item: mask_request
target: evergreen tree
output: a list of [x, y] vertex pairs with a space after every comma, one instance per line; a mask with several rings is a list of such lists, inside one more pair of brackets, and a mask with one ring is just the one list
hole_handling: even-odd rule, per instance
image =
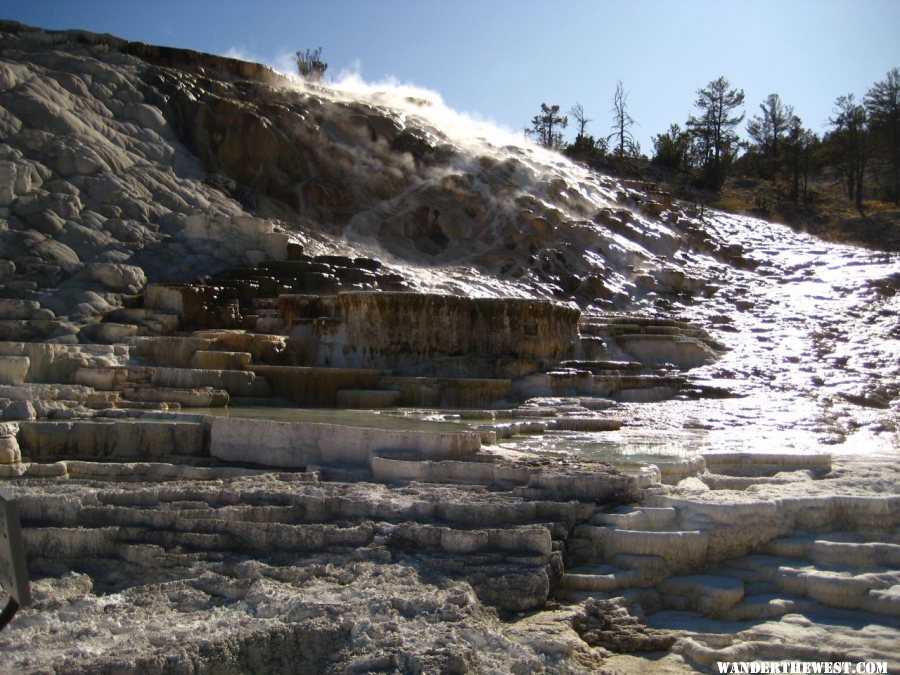
[[576, 138], [574, 142], [565, 147], [564, 153], [569, 157], [573, 159], [589, 163], [602, 159], [606, 152], [607, 147], [604, 139], [595, 139], [591, 134], [579, 134]]
[[541, 113], [532, 118], [532, 127], [526, 133], [535, 135], [542, 146], [549, 148], [562, 148], [564, 144], [561, 129], [568, 125], [568, 117], [560, 115], [560, 106], [556, 104], [549, 106], [545, 103], [541, 103]]
[[748, 134], [755, 145], [755, 150], [761, 160], [759, 168], [762, 176], [766, 178], [772, 178], [778, 168], [783, 144], [791, 126], [794, 118], [793, 108], [783, 103], [778, 95], [774, 93], [768, 96], [764, 102], [760, 104], [761, 115], [754, 116], [748, 121], [747, 128]]
[[799, 203], [801, 196], [804, 203], [808, 203], [809, 195], [809, 178], [814, 166], [815, 152], [820, 140], [812, 131], [804, 128], [799, 117], [792, 116], [783, 144], [783, 154], [784, 165], [787, 170], [790, 182], [789, 197], [794, 203]]
[[698, 90], [695, 105], [699, 110], [699, 114], [688, 119], [687, 126], [693, 140], [693, 148], [697, 162], [702, 170], [702, 183], [705, 188], [720, 189], [728, 169], [736, 154], [738, 146], [738, 138], [734, 130], [744, 117], [743, 113], [735, 115], [736, 109], [744, 104], [744, 91], [730, 88], [730, 84], [726, 78], [721, 77]]
[[876, 147], [880, 148], [892, 171], [892, 198], [895, 204], [900, 204], [900, 68], [892, 68], [883, 81], [875, 83], [865, 96], [864, 101], [873, 136], [877, 142]]
[[295, 60], [298, 72], [303, 78], [313, 81], [318, 81], [322, 80], [328, 67], [327, 63], [321, 60], [322, 47], [312, 50], [298, 50], [295, 54]]
[[654, 156], [652, 162], [659, 165], [678, 170], [688, 169], [690, 152], [691, 136], [677, 124], [672, 124], [667, 132], [656, 135], [653, 140], [654, 150]]
[[838, 97], [835, 102], [834, 115], [829, 121], [833, 128], [828, 139], [832, 161], [846, 182], [848, 199], [855, 202], [856, 206], [861, 209], [863, 205], [863, 183], [868, 156], [867, 137], [867, 119], [865, 107], [855, 102], [855, 96], [852, 93]]

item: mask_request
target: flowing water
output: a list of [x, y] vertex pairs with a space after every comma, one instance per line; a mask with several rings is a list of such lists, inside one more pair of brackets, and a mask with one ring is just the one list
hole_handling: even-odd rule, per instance
[[[557, 158], [520, 150], [513, 154], [527, 158], [535, 179], [521, 184], [566, 216], [555, 231], [582, 244], [583, 258], [596, 267], [615, 270], [605, 278], [608, 285], [629, 296], [636, 309], [698, 322], [730, 350], [719, 362], [693, 373], [693, 378], [734, 393], [735, 397], [619, 405], [612, 413], [626, 420], [622, 431], [597, 434], [561, 433], [531, 439], [536, 445], [634, 461], [663, 454], [678, 455], [704, 450], [866, 453], [900, 454], [900, 256], [851, 246], [832, 244], [765, 220], [714, 212], [688, 216], [688, 228], [676, 218], [652, 217], [640, 208], [641, 195], [622, 198], [621, 186]], [[634, 282], [636, 272], [658, 273], [657, 264], [720, 288], [710, 298], [699, 292], [681, 302], [664, 293], [641, 295]], [[727, 264], [704, 248], [671, 243], [671, 236], [686, 240], [692, 227], [699, 229], [719, 247], [743, 251], [742, 265]], [[572, 226], [579, 219], [612, 209], [630, 227], [612, 234], [595, 215], [590, 226], [599, 237], [585, 237]]]
[[414, 131], [419, 155], [389, 151], [382, 140], [369, 144], [344, 140], [350, 127], [324, 124], [316, 132], [331, 145], [309, 161], [331, 162], [332, 173], [343, 174], [354, 200], [353, 216], [343, 221], [327, 209], [316, 212], [342, 250], [372, 255], [385, 261], [421, 290], [484, 296], [526, 295], [574, 300], [588, 311], [624, 310], [690, 320], [703, 326], [729, 350], [717, 363], [691, 372], [693, 383], [729, 393], [728, 397], [679, 398], [658, 403], [620, 404], [609, 411], [626, 423], [618, 433], [558, 433], [516, 438], [512, 443], [543, 450], [559, 450], [631, 461], [703, 451], [768, 451], [900, 454], [900, 257], [821, 241], [768, 221], [710, 211], [699, 215], [693, 205], [673, 203], [647, 186], [630, 186], [590, 172], [554, 154], [450, 110], [432, 93], [389, 86], [373, 87], [358, 82], [326, 88], [304, 85], [310, 106], [321, 106], [339, 119], [366, 117], [373, 139], [376, 126]]
[[620, 432], [558, 435], [532, 440], [531, 446], [551, 450], [575, 449], [582, 454], [630, 463], [707, 451], [762, 452], [822, 452], [900, 456], [900, 256], [827, 243], [767, 221], [717, 213], [704, 222], [709, 231], [723, 240], [741, 244], [760, 265], [754, 270], [718, 266], [717, 272], [722, 288], [714, 297], [673, 307], [677, 315], [699, 322], [730, 349], [717, 363], [691, 372], [692, 380], [733, 392], [734, 398], [679, 399], [647, 404], [621, 404], [611, 411], [626, 421]]
[[708, 222], [708, 230], [725, 241], [740, 243], [760, 265], [753, 272], [734, 268], [725, 270], [722, 292], [705, 306], [686, 308], [686, 316], [711, 324], [714, 313], [731, 318], [728, 324], [712, 324], [714, 334], [732, 349], [719, 363], [705, 369], [709, 377], [722, 379], [743, 398], [663, 406], [683, 420], [682, 426], [709, 427], [711, 441], [724, 449], [803, 450], [828, 445], [838, 452], [879, 452], [900, 450], [898, 407], [900, 375], [900, 257], [853, 247], [826, 244], [777, 224], [749, 218], [720, 215]]

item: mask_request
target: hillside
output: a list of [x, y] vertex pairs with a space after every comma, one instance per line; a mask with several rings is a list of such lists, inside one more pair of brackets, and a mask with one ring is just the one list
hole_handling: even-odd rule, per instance
[[[302, 244], [309, 252], [372, 255], [406, 277], [412, 288], [486, 295], [528, 295], [577, 301], [580, 305], [625, 308], [649, 290], [675, 292], [703, 287], [702, 271], [691, 265], [685, 253], [693, 248], [725, 259], [733, 254], [726, 245], [699, 234], [665, 195], [643, 194], [607, 178], [589, 174], [533, 146], [498, 146], [470, 127], [458, 126], [452, 135], [437, 126], [446, 110], [387, 91], [358, 96], [290, 81], [264, 67], [195, 53], [121, 42], [107, 36], [34, 34], [6, 25], [5, 49], [17, 61], [3, 66], [4, 178], [2, 203], [9, 226], [2, 235], [3, 257], [15, 264], [4, 273], [6, 295], [37, 302], [60, 322], [56, 338], [74, 330], [64, 320], [97, 315], [118, 304], [136, 280], [163, 281], [182, 282], [271, 257], [284, 257], [288, 244]], [[116, 269], [116, 280], [103, 270]]]
[[833, 181], [817, 181], [812, 188], [815, 197], [806, 205], [796, 204], [787, 199], [777, 182], [737, 177], [726, 182], [720, 195], [710, 201], [710, 205], [716, 208], [784, 223], [801, 232], [806, 232], [827, 241], [863, 246], [873, 250], [900, 252], [900, 211], [892, 204], [874, 200], [865, 201], [865, 210], [861, 212], [848, 202], [845, 195]]

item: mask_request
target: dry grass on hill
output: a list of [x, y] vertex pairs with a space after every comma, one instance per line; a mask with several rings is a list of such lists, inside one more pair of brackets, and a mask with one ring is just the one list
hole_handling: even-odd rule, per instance
[[741, 177], [730, 179], [716, 198], [710, 201], [709, 205], [726, 211], [745, 214], [785, 223], [800, 231], [804, 231], [830, 241], [859, 245], [879, 250], [900, 251], [900, 208], [891, 203], [874, 200], [865, 200], [862, 213], [842, 194], [836, 185], [818, 182], [812, 189], [814, 200], [808, 207], [790, 202], [772, 182]]

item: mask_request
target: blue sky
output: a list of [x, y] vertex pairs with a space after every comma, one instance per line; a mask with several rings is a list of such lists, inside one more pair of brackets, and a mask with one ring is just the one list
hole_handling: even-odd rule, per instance
[[438, 92], [450, 107], [519, 132], [544, 103], [559, 103], [564, 111], [579, 101], [592, 121], [587, 132], [599, 137], [610, 134], [612, 98], [619, 79], [628, 94], [628, 111], [639, 125], [632, 128], [646, 154], [652, 152], [651, 137], [675, 122], [683, 124], [692, 110], [697, 89], [722, 74], [745, 93], [748, 118], [769, 93], [777, 92], [816, 133], [824, 130], [836, 96], [852, 92], [859, 98], [892, 67], [900, 66], [900, 0], [661, 0], [540, 2], [529, 0], [330, 0], [314, 1], [260, 0], [256, 2], [231, 0], [6, 0], [0, 8], [0, 17], [50, 29], [80, 28], [144, 42], [247, 57], [273, 64], [286, 64], [295, 49], [321, 46], [332, 77], [343, 71], [357, 71], [368, 82], [394, 79]]

